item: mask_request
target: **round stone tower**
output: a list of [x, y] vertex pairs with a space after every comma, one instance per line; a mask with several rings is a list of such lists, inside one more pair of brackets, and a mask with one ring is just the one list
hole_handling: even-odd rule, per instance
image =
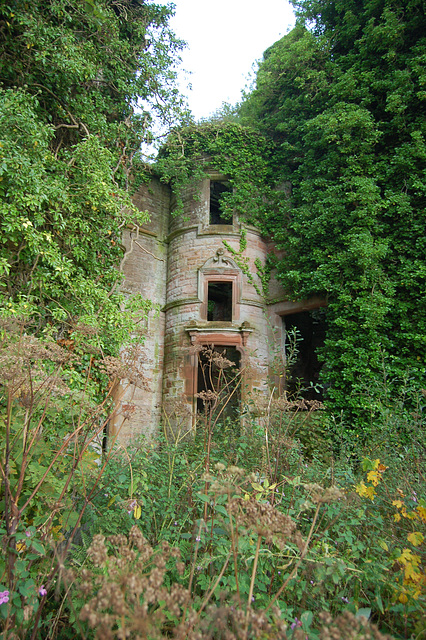
[[[310, 321], [308, 313], [325, 305], [326, 301], [320, 298], [294, 301], [288, 299], [278, 281], [272, 276], [268, 283], [268, 300], [264, 298], [256, 265], [264, 265], [268, 255], [275, 252], [275, 247], [254, 228], [243, 224], [234, 213], [232, 219], [225, 218], [221, 210], [221, 199], [231, 187], [226, 176], [210, 171], [205, 179], [187, 189], [183, 195], [184, 213], [174, 216], [174, 197], [169, 186], [154, 176], [150, 182], [141, 186], [134, 198], [137, 207], [149, 213], [151, 222], [144, 226], [126, 230], [122, 236], [126, 254], [122, 264], [125, 275], [124, 291], [130, 295], [139, 294], [154, 304], [143, 326], [144, 344], [136, 363], [146, 377], [146, 384], [138, 385], [131, 380], [122, 380], [116, 394], [116, 412], [110, 426], [110, 435], [116, 435], [122, 441], [129, 441], [141, 435], [153, 435], [162, 423], [175, 432], [183, 434], [194, 429], [203, 406], [198, 394], [208, 389], [202, 375], [202, 349], [212, 347], [235, 364], [241, 383], [233, 398], [231, 418], [238, 420], [238, 404], [242, 409], [255, 391], [267, 398], [270, 384], [279, 393], [286, 390], [285, 355], [287, 330], [295, 327], [306, 333]], [[300, 362], [301, 378], [314, 379], [311, 353], [306, 353], [306, 363]], [[316, 337], [306, 335], [305, 344], [314, 344]], [[124, 344], [123, 354], [125, 360], [126, 348]]]
[[[170, 218], [166, 292], [163, 391], [163, 408], [171, 423], [185, 425], [185, 429], [194, 427], [197, 409], [197, 395], [200, 391], [199, 354], [201, 346], [213, 346], [242, 369], [241, 402], [246, 399], [247, 393], [256, 388], [266, 391], [268, 380], [268, 366], [271, 359], [269, 351], [269, 326], [255, 261], [265, 262], [268, 248], [257, 229], [247, 227], [243, 234], [241, 224], [236, 215], [231, 219], [224, 219], [220, 210], [220, 196], [230, 188], [226, 176], [211, 172], [208, 178], [183, 193], [184, 214]], [[187, 410], [187, 417], [176, 417], [175, 407], [182, 409], [182, 400]], [[241, 252], [242, 237], [246, 246]]]

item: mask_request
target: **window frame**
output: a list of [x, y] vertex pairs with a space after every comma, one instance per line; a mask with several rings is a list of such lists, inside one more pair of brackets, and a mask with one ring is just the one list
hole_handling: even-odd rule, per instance
[[216, 274], [211, 273], [209, 274], [203, 273], [202, 292], [202, 302], [200, 310], [200, 319], [207, 322], [215, 322], [213, 321], [208, 321], [208, 291], [209, 283], [214, 282], [228, 282], [232, 283], [232, 310], [231, 321], [218, 321], [230, 324], [239, 320], [239, 291], [240, 279], [238, 273]]

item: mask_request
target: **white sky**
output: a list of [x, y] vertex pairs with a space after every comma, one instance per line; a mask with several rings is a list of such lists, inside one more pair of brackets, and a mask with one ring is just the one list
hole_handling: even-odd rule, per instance
[[[191, 73], [186, 81], [182, 80], [182, 90], [188, 97], [189, 105], [196, 119], [206, 118], [220, 108], [224, 101], [233, 105], [241, 99], [241, 92], [253, 79], [252, 69], [255, 62], [261, 59], [264, 51], [294, 26], [294, 16], [292, 8], [287, 0], [171, 0], [176, 8], [175, 16], [170, 23], [175, 34], [188, 43], [188, 48], [182, 52], [182, 68]], [[185, 91], [185, 86], [189, 81], [192, 86], [192, 92]]]

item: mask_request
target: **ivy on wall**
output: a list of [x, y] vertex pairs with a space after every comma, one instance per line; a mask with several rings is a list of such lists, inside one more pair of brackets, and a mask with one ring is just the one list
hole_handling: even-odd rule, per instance
[[320, 356], [324, 362], [322, 375], [327, 387], [327, 402], [332, 411], [341, 412], [355, 428], [370, 429], [384, 393], [389, 397], [426, 387], [426, 239], [425, 230], [426, 180], [426, 81], [424, 60], [426, 21], [419, 2], [385, 0], [356, 3], [325, 0], [295, 2], [299, 19], [294, 30], [267, 50], [258, 71], [256, 85], [240, 106], [236, 120], [217, 120], [177, 131], [171, 136], [158, 161], [165, 179], [170, 181], [178, 197], [177, 214], [183, 206], [179, 196], [187, 185], [208, 175], [209, 163], [214, 163], [214, 169], [228, 176], [234, 191], [226, 196], [225, 206], [272, 238], [282, 253], [277, 265], [278, 277], [292, 300], [321, 295], [327, 299], [328, 334]]
[[240, 119], [273, 141], [272, 159], [276, 179], [291, 185], [291, 196], [282, 199], [279, 212], [270, 210], [264, 221], [264, 230], [274, 238], [284, 255], [278, 267], [281, 283], [298, 298], [320, 293], [328, 298], [328, 331], [323, 356], [330, 405], [369, 429], [378, 397], [385, 392], [390, 395], [426, 386], [426, 266], [425, 215], [426, 193], [425, 91], [424, 56], [426, 25], [421, 3], [389, 0], [354, 2], [300, 0], [294, 3], [299, 17], [295, 29], [266, 51], [258, 72], [256, 86], [240, 108]]
[[209, 176], [209, 169], [226, 175], [233, 191], [225, 194], [221, 199], [222, 215], [232, 217], [234, 212], [247, 222], [255, 222], [266, 215], [268, 204], [265, 200], [271, 192], [271, 172], [268, 160], [272, 148], [270, 142], [262, 135], [256, 132], [250, 127], [244, 127], [235, 122], [217, 120], [177, 129], [170, 134], [166, 144], [160, 152], [156, 163], [163, 180], [171, 184], [176, 197], [175, 216], [183, 213], [182, 196], [186, 188]]

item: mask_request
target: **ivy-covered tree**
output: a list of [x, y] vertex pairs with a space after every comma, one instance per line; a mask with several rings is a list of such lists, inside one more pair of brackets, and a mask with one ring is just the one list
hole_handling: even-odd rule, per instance
[[320, 293], [328, 298], [328, 335], [323, 353], [325, 381], [331, 384], [328, 392], [331, 405], [368, 424], [372, 414], [371, 391], [382, 380], [392, 392], [408, 381], [418, 387], [425, 384], [426, 322], [426, 264], [425, 260], [426, 148], [425, 140], [426, 78], [425, 66], [426, 20], [422, 1], [366, 0], [350, 2], [339, 0], [302, 0], [294, 2], [299, 20], [294, 30], [265, 52], [254, 89], [241, 106], [241, 118], [274, 141], [273, 166], [277, 182], [291, 183], [291, 195], [285, 190], [279, 207], [260, 223], [285, 252], [279, 268], [280, 278], [291, 295], [302, 297]]
[[182, 105], [174, 80], [181, 44], [167, 27], [172, 8], [141, 0], [38, 0], [26, 3], [19, 0], [6, 0], [0, 9], [0, 302], [4, 313], [30, 316], [40, 329], [49, 326], [69, 330], [77, 318], [100, 328], [104, 348], [110, 352], [116, 350], [123, 337], [119, 295], [117, 289], [121, 276], [119, 268], [124, 253], [121, 243], [121, 230], [136, 215], [130, 196], [141, 166], [140, 144], [152, 141], [154, 115], [169, 123], [175, 122]]

